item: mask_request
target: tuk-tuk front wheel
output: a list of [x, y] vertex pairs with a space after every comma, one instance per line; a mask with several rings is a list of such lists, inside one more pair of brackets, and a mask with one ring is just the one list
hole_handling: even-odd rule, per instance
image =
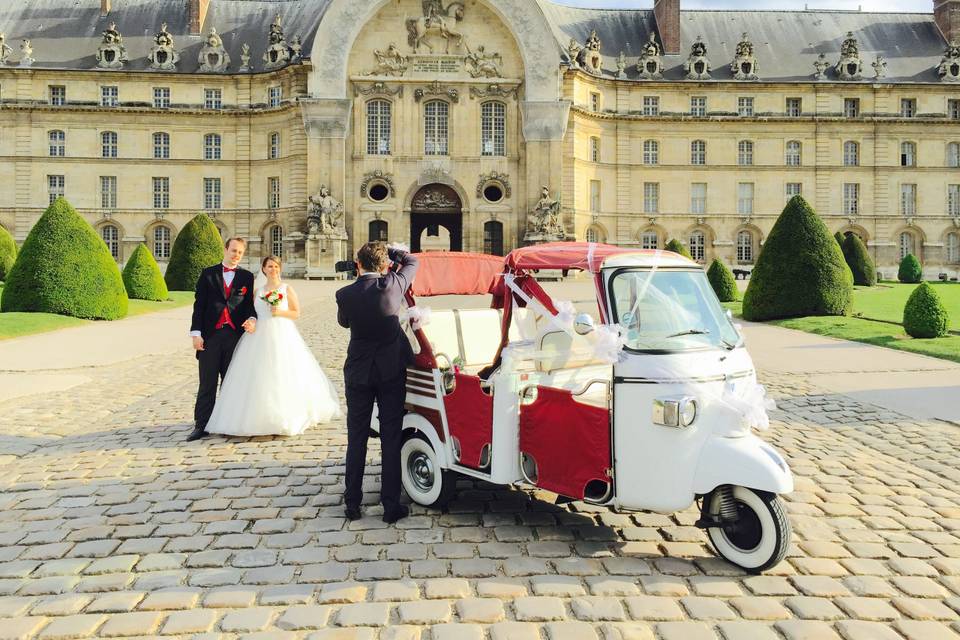
[[791, 529], [781, 500], [774, 494], [762, 492], [739, 486], [725, 486], [715, 490], [705, 497], [708, 514], [720, 526], [707, 527], [708, 536], [719, 555], [750, 573], [757, 574], [776, 565], [784, 559], [790, 543]]
[[455, 490], [456, 477], [454, 472], [442, 468], [435, 452], [429, 442], [421, 434], [412, 434], [406, 438], [401, 450], [401, 461], [402, 483], [404, 489], [413, 502], [426, 507], [441, 508], [452, 498]]

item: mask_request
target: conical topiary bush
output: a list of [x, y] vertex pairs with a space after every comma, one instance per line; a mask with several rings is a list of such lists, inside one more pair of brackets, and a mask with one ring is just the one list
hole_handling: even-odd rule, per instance
[[665, 250], [673, 252], [692, 260], [692, 256], [688, 250], [683, 245], [680, 241], [675, 239], [670, 239], [665, 246]]
[[123, 281], [129, 298], [153, 301], [163, 301], [168, 299], [168, 290], [159, 268], [151, 253], [144, 243], [140, 243], [128, 261], [122, 273]]
[[758, 258], [743, 300], [743, 315], [745, 319], [755, 321], [804, 316], [843, 315], [849, 311], [852, 299], [852, 276], [839, 246], [817, 214], [801, 196], [794, 196], [788, 203], [769, 235]]
[[15, 241], [11, 234], [2, 226], [0, 226], [0, 281], [5, 281], [15, 262], [18, 251]]
[[858, 286], [874, 286], [876, 282], [876, 271], [875, 264], [862, 240], [855, 234], [851, 233], [846, 237], [842, 246], [844, 257], [853, 275], [854, 284]]
[[947, 311], [935, 289], [928, 283], [924, 282], [914, 289], [904, 308], [903, 325], [906, 332], [912, 337], [926, 339], [947, 336], [949, 327], [949, 317]]
[[834, 238], [838, 245], [842, 247], [844, 243], [845, 238], [843, 234], [839, 231], [838, 231], [834, 234]]
[[202, 213], [196, 216], [181, 229], [174, 243], [165, 275], [165, 281], [168, 289], [172, 291], [194, 291], [200, 274], [205, 268], [215, 265], [223, 260], [223, 243], [216, 225], [206, 214]]
[[722, 302], [732, 302], [738, 299], [739, 293], [734, 275], [731, 271], [723, 262], [718, 259], [714, 259], [707, 271], [707, 276], [710, 283], [718, 298]]
[[128, 300], [119, 269], [108, 248], [99, 235], [63, 198], [58, 198], [45, 212], [31, 230], [6, 281], [0, 306], [4, 312], [44, 312], [90, 319], [114, 320], [126, 316], [128, 308]]
[[922, 280], [922, 266], [918, 258], [912, 254], [907, 254], [901, 261], [898, 272], [898, 280], [902, 283], [920, 283]]

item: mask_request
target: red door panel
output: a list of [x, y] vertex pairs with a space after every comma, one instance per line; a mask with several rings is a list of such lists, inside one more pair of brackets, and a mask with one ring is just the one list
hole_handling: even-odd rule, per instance
[[461, 454], [460, 464], [476, 469], [480, 468], [481, 450], [492, 441], [493, 396], [487, 394], [481, 389], [479, 377], [456, 373], [455, 377], [456, 383], [454, 391], [444, 398], [444, 402], [450, 434], [459, 442]]

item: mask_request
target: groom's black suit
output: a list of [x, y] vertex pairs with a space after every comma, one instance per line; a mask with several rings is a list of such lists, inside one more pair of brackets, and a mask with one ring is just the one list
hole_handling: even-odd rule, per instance
[[[199, 363], [199, 385], [195, 408], [195, 428], [201, 430], [205, 428], [214, 408], [219, 383], [226, 374], [235, 348], [244, 331], [242, 325], [250, 318], [257, 318], [254, 306], [254, 274], [241, 268], [235, 269], [228, 296], [225, 285], [223, 264], [219, 264], [202, 271], [197, 283], [191, 326], [191, 332], [199, 331], [204, 341], [204, 350], [195, 352]], [[225, 310], [231, 323], [224, 323]]]
[[368, 438], [374, 401], [377, 402], [382, 453], [381, 484], [381, 499], [385, 514], [395, 513], [399, 506], [401, 477], [400, 464], [407, 366], [411, 363], [414, 355], [409, 341], [401, 326], [399, 317], [405, 294], [414, 280], [418, 267], [418, 260], [405, 252], [390, 249], [387, 256], [401, 268], [383, 274], [365, 274], [336, 294], [339, 325], [350, 329], [351, 335], [344, 369], [348, 438], [345, 481], [345, 506], [349, 509], [359, 509], [362, 498], [362, 486]]

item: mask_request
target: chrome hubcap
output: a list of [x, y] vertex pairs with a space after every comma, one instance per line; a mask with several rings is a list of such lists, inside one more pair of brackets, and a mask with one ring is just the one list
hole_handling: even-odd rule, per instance
[[424, 493], [428, 492], [433, 488], [435, 480], [434, 469], [433, 464], [429, 457], [423, 452], [415, 452], [408, 460], [407, 466], [410, 479], [418, 490]]

